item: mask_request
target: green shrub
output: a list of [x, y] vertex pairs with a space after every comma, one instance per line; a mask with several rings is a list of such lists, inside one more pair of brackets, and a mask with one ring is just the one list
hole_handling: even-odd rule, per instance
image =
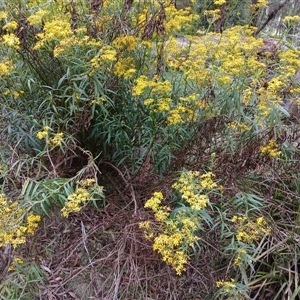
[[[299, 290], [297, 275], [289, 276], [297, 268], [299, 219], [299, 138], [297, 134], [299, 119], [298, 110], [292, 114], [286, 103], [298, 109], [299, 85], [295, 79], [300, 66], [300, 51], [295, 47], [278, 46], [273, 52], [265, 49], [263, 39], [255, 37], [256, 27], [249, 26], [267, 4], [262, 0], [249, 7], [249, 1], [219, 1], [185, 4], [181, 8], [172, 1], [41, 1], [1, 1], [0, 21], [2, 26], [0, 73], [2, 124], [1, 171], [3, 196], [30, 212], [49, 216], [57, 208], [66, 217], [92, 201], [97, 207], [97, 199], [105, 206], [103, 188], [100, 184], [100, 167], [106, 163], [126, 176], [131, 185], [135, 178], [143, 175], [165, 178], [168, 196], [164, 196], [158, 187], [144, 206], [154, 211], [154, 219], [140, 223], [155, 250], [181, 276], [188, 264], [196, 260], [204, 234], [212, 232], [219, 237], [218, 249], [227, 265], [227, 270], [222, 278], [216, 278], [215, 299], [232, 297], [233, 299], [250, 298], [272, 286], [278, 291], [274, 299], [287, 293], [295, 297]], [[174, 184], [175, 172], [181, 172]], [[139, 209], [135, 201], [134, 213]], [[218, 32], [210, 32], [213, 27]], [[68, 165], [69, 172], [63, 168]]]

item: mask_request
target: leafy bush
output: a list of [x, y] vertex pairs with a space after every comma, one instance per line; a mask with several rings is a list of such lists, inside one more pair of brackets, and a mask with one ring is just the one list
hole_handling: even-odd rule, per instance
[[[149, 185], [149, 177], [154, 184], [148, 189], [155, 193], [144, 204], [154, 212], [154, 220], [144, 220], [140, 226], [164, 261], [173, 267], [178, 275], [183, 274], [189, 264], [196, 263], [206, 232], [218, 236], [216, 248], [222, 255], [221, 263], [226, 265], [226, 272], [217, 278], [213, 291], [215, 299], [231, 299], [252, 298], [268, 292], [269, 285], [279, 292], [271, 297], [279, 300], [285, 293], [295, 297], [299, 292], [297, 276], [299, 211], [299, 82], [295, 79], [300, 66], [300, 50], [277, 41], [268, 48], [268, 42], [255, 36], [256, 28], [249, 25], [260, 13], [266, 2], [214, 1], [211, 5], [206, 1], [181, 8], [172, 1], [25, 1], [1, 1], [0, 21], [2, 27], [0, 52], [2, 131], [1, 168], [3, 203], [8, 206], [6, 220], [13, 219], [14, 231], [33, 215], [48, 216], [59, 211], [66, 218], [93, 200], [96, 207], [99, 199], [105, 205], [100, 173], [101, 167], [110, 166], [121, 175], [125, 183], [133, 189], [135, 178], [140, 184]], [[0, 246], [20, 244], [4, 237], [9, 231], [1, 226]], [[16, 215], [14, 207], [25, 207], [23, 219]], [[157, 178], [163, 178], [165, 194], [157, 184]], [[134, 198], [134, 213], [142, 209]], [[219, 19], [225, 24], [221, 33]], [[205, 31], [197, 31], [199, 22]], [[243, 5], [242, 15], [236, 14]], [[210, 32], [213, 26], [217, 32]]]

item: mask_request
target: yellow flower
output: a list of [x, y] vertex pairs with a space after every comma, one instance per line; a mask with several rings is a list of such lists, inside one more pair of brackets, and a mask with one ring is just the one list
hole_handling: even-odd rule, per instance
[[160, 222], [164, 221], [165, 220], [169, 217], [170, 213], [169, 214], [170, 208], [166, 206], [161, 206], [160, 208], [156, 210], [154, 216], [155, 214], [155, 219]]
[[43, 29], [43, 32], [39, 33], [36, 35], [39, 40], [38, 41], [34, 47], [35, 51], [41, 48], [46, 42], [57, 41], [63, 40], [67, 38], [70, 38], [73, 34], [71, 29], [70, 24], [67, 20], [63, 20], [59, 19], [61, 20], [53, 20], [49, 22], [46, 22]]
[[135, 84], [132, 89], [132, 95], [136, 97], [142, 95], [145, 89], [147, 89], [150, 85], [150, 84], [146, 76], [143, 75], [136, 79]]
[[31, 26], [40, 25], [42, 23], [42, 19], [47, 13], [46, 11], [42, 10], [39, 11], [34, 14], [33, 14], [27, 18], [27, 20]]
[[299, 21], [300, 20], [300, 16], [296, 15], [292, 16], [288, 16], [284, 17], [282, 21], [286, 23], [292, 23], [296, 22], [295, 23]]
[[125, 36], [120, 36], [115, 39], [112, 44], [116, 49], [130, 51], [135, 50], [136, 46], [137, 46], [137, 42], [136, 37], [129, 35], [123, 35]]
[[11, 21], [5, 25], [3, 26], [3, 30], [4, 29], [10, 32], [14, 31], [16, 28], [17, 30], [18, 24], [16, 21], [13, 20]]
[[135, 68], [131, 68], [127, 70], [126, 70], [123, 75], [124, 80], [125, 79], [129, 79], [131, 78], [136, 74], [137, 70]]
[[232, 291], [233, 290], [235, 290], [237, 286], [236, 287], [236, 283], [234, 279], [231, 279], [231, 281], [223, 281], [225, 280], [218, 281], [216, 282], [216, 286], [219, 288], [221, 288], [226, 292], [228, 293]]
[[237, 227], [236, 238], [239, 241], [246, 243], [252, 243], [259, 240], [264, 236], [270, 234], [271, 230], [271, 228], [267, 223], [264, 218], [265, 217], [258, 217], [255, 221], [251, 220], [246, 217], [240, 217], [234, 216], [231, 221], [237, 223]]
[[212, 177], [216, 177], [215, 176], [212, 172], [207, 172], [207, 173], [200, 176], [201, 180], [201, 185], [206, 189], [212, 189], [217, 187], [217, 185], [214, 181], [213, 183]]
[[12, 93], [14, 98], [17, 99], [20, 95], [21, 94], [17, 91], [15, 91]]
[[256, 8], [260, 8], [267, 7], [268, 5], [268, 0], [258, 0], [254, 3], [256, 4], [252, 4], [251, 7]]
[[90, 187], [96, 184], [96, 182], [94, 178], [87, 178], [85, 179], [81, 180], [77, 183], [82, 187]]
[[220, 18], [221, 17], [220, 14], [220, 9], [217, 9], [213, 10], [206, 10], [204, 11], [204, 15], [207, 16], [209, 22], [213, 23], [214, 22]]
[[226, 0], [214, 0], [214, 4], [217, 5], [222, 5], [226, 3]]
[[147, 201], [144, 206], [145, 208], [149, 208], [153, 210], [155, 212], [157, 211], [159, 207], [161, 202], [163, 199], [163, 194], [160, 192], [154, 192], [152, 197], [148, 200]]
[[48, 144], [52, 147], [52, 149], [61, 145], [63, 140], [64, 135], [65, 134], [61, 132], [54, 134], [54, 137], [53, 137], [48, 140]]
[[192, 209], [199, 210], [203, 208], [208, 204], [209, 200], [208, 196], [200, 193], [205, 189], [212, 189], [218, 186], [211, 178], [215, 175], [211, 171], [205, 174], [200, 176], [199, 172], [195, 171], [190, 171], [188, 172], [182, 172], [180, 177], [178, 181], [173, 184], [172, 187], [181, 193], [183, 199], [189, 204]]
[[116, 57], [117, 53], [116, 50], [108, 46], [104, 46], [101, 50], [102, 53], [100, 55], [100, 61], [107, 62], [105, 63], [110, 63], [116, 61], [117, 58]]
[[113, 71], [114, 71], [114, 74], [125, 79], [129, 79], [136, 74], [137, 70], [135, 68], [135, 63], [133, 58], [131, 57], [127, 57], [125, 58], [119, 58], [117, 62], [115, 63]]
[[139, 224], [139, 228], [146, 229], [147, 230], [151, 228], [151, 224], [150, 221], [143, 221], [145, 222], [140, 222]]
[[10, 71], [9, 68], [6, 63], [0, 63], [0, 76], [4, 76], [9, 75]]
[[176, 125], [184, 123], [184, 121], [179, 112], [175, 109], [169, 112], [169, 116], [167, 118], [168, 125]]
[[8, 269], [8, 271], [11, 271], [15, 269], [16, 265], [20, 265], [24, 263], [23, 259], [22, 259], [18, 257], [14, 257], [14, 258], [11, 264]]
[[50, 128], [49, 126], [44, 126], [42, 131], [39, 131], [36, 136], [37, 136], [38, 139], [43, 139], [47, 137], [49, 132]]
[[194, 195], [194, 197], [191, 197], [187, 199], [187, 201], [191, 206], [191, 208], [197, 210], [201, 210], [202, 208], [206, 207], [209, 201], [209, 199], [207, 195]]
[[[198, 239], [196, 232], [200, 226], [198, 215], [191, 215], [191, 210], [188, 208], [181, 210], [173, 216], [170, 216], [170, 207], [161, 205], [163, 198], [163, 194], [160, 192], [155, 192], [151, 198], [145, 203], [145, 207], [153, 210], [156, 222], [159, 224], [157, 228], [153, 227], [151, 223], [147, 221], [140, 223], [140, 228], [142, 228], [147, 239], [153, 240], [153, 250], [158, 252], [162, 256], [162, 260], [171, 265], [178, 275], [181, 275], [189, 258], [187, 248], [193, 246]], [[195, 177], [199, 179], [199, 172], [195, 171], [191, 171], [185, 174], [184, 171], [178, 181], [173, 184], [173, 187], [182, 193], [182, 197], [189, 203], [193, 209], [201, 209], [208, 203], [208, 197], [205, 195], [194, 194], [193, 190], [189, 186], [187, 188], [188, 180]]]
[[266, 154], [267, 154], [273, 158], [279, 157], [282, 151], [280, 150], [278, 150], [278, 146], [275, 140], [270, 140], [267, 145], [263, 146], [260, 147], [260, 149], [261, 153]]
[[18, 37], [12, 33], [8, 33], [10, 34], [6, 34], [2, 36], [3, 42], [3, 44], [15, 49], [19, 49], [20, 47], [20, 41]]
[[6, 19], [8, 15], [8, 12], [6, 11], [0, 11], [0, 20]]
[[24, 207], [17, 202], [13, 202], [7, 199], [5, 195], [1, 194], [0, 197], [0, 248], [8, 244], [12, 244], [14, 248], [21, 244], [24, 244], [28, 235], [34, 234], [40, 220], [40, 216], [34, 215], [31, 211], [26, 218], [26, 216]]
[[31, 235], [33, 235], [36, 230], [38, 226], [39, 221], [40, 223], [41, 217], [39, 215], [35, 215], [32, 213], [31, 212], [27, 218], [27, 233]]
[[189, 7], [182, 9], [179, 10], [174, 7], [176, 6], [169, 6], [167, 7], [166, 8], [166, 12], [167, 18], [165, 22], [164, 27], [166, 33], [176, 35], [176, 33], [181, 31], [182, 29], [186, 29], [191, 28], [192, 24], [192, 22], [200, 18], [197, 14], [192, 14], [191, 12], [191, 8]]
[[61, 212], [64, 217], [68, 217], [70, 213], [75, 212], [79, 212], [81, 209], [83, 204], [84, 204], [89, 200], [91, 199], [91, 196], [88, 190], [84, 188], [79, 188], [75, 190], [75, 192], [68, 196], [68, 200], [65, 204], [65, 205], [61, 210]]
[[226, 126], [229, 126], [227, 127], [236, 131], [242, 132], [242, 133], [249, 130], [249, 128], [246, 124], [237, 122], [231, 122]]
[[238, 249], [237, 254], [237, 255], [234, 261], [234, 265], [239, 266], [241, 266], [243, 264], [244, 258], [244, 257], [247, 253], [245, 249]]

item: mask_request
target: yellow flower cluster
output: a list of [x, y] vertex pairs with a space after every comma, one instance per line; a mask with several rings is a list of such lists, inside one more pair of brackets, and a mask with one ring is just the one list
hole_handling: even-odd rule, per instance
[[176, 236], [176, 235], [160, 235], [154, 240], [153, 249], [162, 255], [162, 259], [168, 264], [172, 266], [176, 272], [177, 275], [181, 275], [184, 270], [185, 272], [185, 265], [188, 261], [188, 256], [184, 251], [180, 250], [175, 250], [182, 241], [183, 237], [180, 235]]
[[14, 258], [11, 264], [8, 269], [8, 271], [12, 271], [15, 270], [16, 266], [19, 265], [23, 264], [24, 263], [23, 259], [22, 259], [18, 257], [14, 257]]
[[178, 181], [173, 184], [172, 187], [181, 193], [182, 198], [189, 204], [191, 208], [196, 210], [200, 210], [205, 207], [209, 203], [209, 199], [205, 192], [203, 195], [203, 190], [210, 190], [218, 187], [217, 185], [212, 179], [215, 175], [211, 172], [202, 175], [197, 171], [189, 171], [187, 172], [182, 172]]
[[2, 36], [2, 43], [7, 46], [17, 50], [20, 48], [20, 41], [18, 37], [14, 34], [13, 33], [9, 33]]
[[286, 86], [286, 82], [283, 81], [285, 80], [281, 77], [275, 77], [271, 79], [268, 83], [268, 91], [274, 92], [279, 91], [285, 87]]
[[[143, 102], [145, 106], [149, 108], [153, 112], [169, 112], [172, 118], [172, 111], [170, 110], [171, 106], [172, 100], [169, 96], [171, 93], [173, 88], [172, 83], [168, 80], [161, 81], [156, 75], [151, 81], [146, 76], [142, 75], [135, 80], [135, 83], [132, 89], [132, 95], [137, 98], [143, 95], [145, 98]], [[188, 110], [184, 107], [180, 108], [180, 112], [185, 112]], [[194, 112], [191, 113], [194, 114]]]
[[43, 17], [46, 15], [47, 15], [47, 11], [43, 10], [40, 10], [35, 13], [31, 15], [27, 18], [27, 20], [31, 26], [34, 26], [41, 25]]
[[216, 286], [221, 289], [226, 293], [234, 294], [238, 293], [237, 288], [237, 284], [234, 279], [229, 280], [231, 281], [227, 281], [221, 280], [216, 282]]
[[189, 107], [187, 104], [181, 104], [179, 103], [175, 108], [170, 110], [167, 119], [168, 124], [171, 125], [175, 125], [180, 124], [186, 122], [192, 122], [196, 120], [195, 118], [196, 116], [195, 112], [194, 107], [193, 105]]
[[84, 188], [88, 188], [93, 186], [97, 183], [96, 182], [94, 178], [87, 178], [82, 180], [81, 179], [78, 183], [77, 181], [77, 184]]
[[226, 4], [226, 0], [214, 0], [214, 4], [217, 5], [221, 5]]
[[282, 151], [278, 149], [278, 146], [275, 140], [270, 140], [265, 146], [261, 146], [260, 149], [261, 153], [266, 154], [272, 157], [273, 158], [279, 157]]
[[64, 217], [68, 217], [70, 213], [77, 212], [79, 212], [85, 204], [89, 201], [94, 199], [96, 195], [102, 197], [103, 195], [103, 186], [99, 186], [94, 178], [87, 178], [81, 180], [77, 182], [77, 187], [75, 191], [71, 194], [68, 197], [64, 207], [61, 210], [61, 212]]
[[148, 88], [152, 92], [148, 95], [155, 97], [161, 97], [169, 94], [172, 90], [172, 84], [171, 82], [167, 80], [163, 81], [159, 81], [158, 82], [159, 78], [155, 76], [152, 80], [150, 80], [144, 75], [143, 75], [136, 79], [136, 80], [134, 85], [132, 89], [132, 95], [136, 97], [141, 96]]
[[120, 36], [114, 39], [113, 43], [112, 43], [114, 47], [120, 51], [131, 51], [135, 50], [138, 44], [138, 42], [140, 42], [135, 36], [129, 35], [122, 35], [124, 36]]
[[208, 190], [212, 189], [217, 187], [217, 184], [211, 179], [216, 176], [211, 172], [208, 172], [200, 176], [201, 184], [202, 187]]
[[163, 194], [160, 192], [154, 192], [153, 196], [146, 202], [144, 207], [147, 208], [151, 209], [154, 213], [155, 217], [156, 220], [160, 222], [166, 220], [169, 216], [169, 214], [170, 208], [166, 206], [161, 206], [161, 203], [163, 199]]
[[91, 76], [97, 71], [110, 71], [112, 63], [114, 63], [117, 59], [117, 51], [113, 48], [110, 46], [103, 46], [99, 51], [95, 57], [94, 57], [90, 60], [90, 64], [91, 70], [89, 74]]
[[268, 0], [258, 0], [253, 3], [255, 4], [251, 4], [250, 7], [253, 8], [263, 8], [268, 6]]
[[49, 138], [51, 128], [49, 126], [45, 126], [44, 125], [43, 130], [39, 131], [36, 136], [37, 136], [38, 139], [46, 139], [47, 141], [47, 143], [51, 148], [52, 149], [61, 145], [63, 141], [64, 133], [60, 132], [57, 133], [50, 137]]
[[49, 126], [44, 126], [42, 131], [39, 131], [37, 134], [37, 138], [40, 139], [45, 139], [48, 135], [50, 128]]
[[245, 257], [247, 254], [246, 250], [242, 248], [240, 248], [239, 250], [238, 248], [237, 255], [234, 261], [234, 265], [238, 266], [242, 266], [243, 262], [245, 261]]
[[182, 31], [182, 29], [186, 30], [190, 28], [191, 28], [192, 21], [193, 22], [199, 19], [199, 15], [191, 13], [191, 9], [188, 7], [184, 9], [179, 9], [179, 10], [173, 5], [169, 5], [171, 6], [166, 7], [166, 12], [165, 33], [168, 34], [175, 34], [176, 36], [176, 33]]
[[[78, 55], [79, 52], [82, 48], [83, 54], [86, 50], [86, 48], [89, 48], [89, 52], [95, 51], [93, 52], [98, 53], [102, 46], [102, 42], [96, 39], [87, 36], [85, 30], [81, 28], [77, 29], [76, 34], [72, 33], [73, 35], [60, 40], [55, 46], [53, 52], [54, 57], [58, 57], [64, 55], [71, 56]], [[93, 59], [96, 60], [96, 58]]]
[[3, 28], [3, 29], [9, 32], [13, 32], [14, 30], [18, 28], [18, 23], [15, 21], [13, 20], [9, 22], [1, 28]]
[[185, 272], [185, 266], [188, 261], [187, 247], [191, 246], [199, 239], [194, 233], [200, 228], [199, 217], [195, 215], [190, 215], [188, 209], [182, 209], [181, 211], [171, 218], [169, 212], [169, 207], [161, 206], [161, 203], [163, 196], [161, 192], [155, 192], [152, 198], [151, 198], [146, 202], [145, 207], [153, 210], [157, 222], [159, 223], [158, 228], [152, 227], [149, 221], [141, 222], [140, 226], [144, 231], [146, 239], [153, 240], [153, 250], [157, 251], [162, 257], [163, 261], [172, 266], [178, 275], [181, 275], [184, 270]]
[[[183, 210], [173, 218], [169, 218], [161, 221], [160, 217], [156, 218], [159, 223], [158, 229], [151, 226], [150, 221], [141, 222], [140, 226], [144, 231], [146, 239], [153, 240], [153, 250], [157, 251], [162, 256], [162, 260], [174, 268], [177, 274], [181, 275], [184, 270], [189, 257], [187, 251], [187, 247], [194, 245], [198, 238], [195, 234], [196, 231], [200, 226], [198, 217], [189, 215], [187, 210]], [[152, 204], [155, 212], [160, 209], [157, 205], [157, 202], [150, 198], [146, 203], [145, 207], [150, 208]], [[147, 202], [150, 200], [150, 203]]]
[[15, 99], [19, 98], [20, 96], [20, 95], [24, 94], [24, 91], [20, 90], [22, 91], [13, 91], [13, 93], [12, 94]]
[[206, 10], [204, 11], [204, 15], [207, 16], [207, 19], [209, 23], [213, 23], [221, 17], [220, 13], [220, 9], [216, 9], [214, 10]]
[[298, 49], [289, 49], [284, 51], [280, 51], [279, 56], [280, 60], [279, 62], [280, 66], [279, 68], [280, 72], [279, 76], [284, 80], [285, 79], [286, 80], [292, 78], [298, 71], [300, 67], [300, 50]]
[[241, 300], [245, 299], [244, 295], [241, 291], [241, 289], [238, 283], [232, 277], [230, 281], [221, 280], [216, 282], [216, 285], [219, 290], [220, 293], [225, 296], [226, 294], [226, 298], [223, 298], [228, 300], [230, 299], [239, 300], [237, 299]]
[[132, 89], [132, 95], [135, 97], [141, 96], [146, 89], [150, 86], [149, 84], [150, 82], [146, 76], [144, 75], [143, 75], [136, 79], [135, 84]]
[[[240, 96], [240, 101], [245, 105], [258, 108], [258, 112], [255, 117], [259, 122], [269, 116], [273, 109], [278, 107], [282, 102], [280, 95], [282, 88], [287, 83], [286, 69], [279, 74], [278, 78], [271, 79], [267, 86], [262, 86], [262, 82], [258, 79], [267, 72], [267, 65], [265, 61], [258, 59], [257, 54], [263, 45], [263, 40], [254, 37], [255, 28], [247, 26], [236, 26], [232, 28], [227, 29], [221, 34], [213, 33], [200, 36], [188, 36], [183, 39], [170, 39], [166, 45], [165, 50], [166, 62], [169, 68], [177, 72], [180, 71], [189, 83], [191, 89], [191, 93], [199, 94], [199, 90], [213, 84], [223, 90], [234, 82], [235, 89]], [[219, 106], [215, 99], [213, 105], [195, 106], [188, 107], [194, 109], [194, 115], [186, 119], [172, 107], [173, 113], [170, 112], [169, 123], [174, 124], [192, 120], [197, 120], [197, 115], [204, 111], [211, 113], [219, 113]], [[294, 74], [296, 69], [299, 68], [299, 56], [297, 52], [289, 53], [286, 51], [280, 55], [283, 65], [287, 65], [292, 69]], [[249, 85], [245, 85], [241, 82], [241, 78], [253, 78], [254, 84]], [[207, 16], [215, 19], [218, 17], [218, 11], [213, 11]], [[239, 128], [235, 127], [241, 131], [247, 130], [245, 126]], [[182, 105], [181, 99], [178, 103], [172, 105]], [[239, 99], [232, 99], [238, 103]], [[198, 105], [202, 101], [199, 98]], [[225, 105], [219, 99], [221, 105]]]
[[237, 216], [232, 217], [232, 222], [236, 224], [236, 228], [237, 230], [236, 235], [236, 239], [239, 241], [246, 243], [254, 243], [252, 242], [258, 241], [264, 236], [270, 234], [271, 230], [271, 228], [267, 223], [264, 217], [259, 217], [254, 220], [252, 220], [244, 216], [243, 217]]
[[104, 46], [101, 50], [102, 53], [101, 53], [99, 57], [101, 61], [110, 63], [115, 61], [117, 53], [115, 49], [114, 49], [109, 46]]
[[65, 133], [60, 132], [58, 133], [56, 133], [53, 137], [49, 138], [48, 143], [52, 149], [61, 145], [63, 140], [64, 134]]
[[33, 235], [35, 232], [41, 219], [42, 218], [38, 215], [34, 215], [33, 213], [30, 213], [27, 218], [27, 222], [26, 225], [27, 229], [26, 233], [30, 235]]
[[0, 74], [1, 78], [2, 76], [6, 76], [9, 75], [12, 69], [12, 65], [11, 61], [3, 61], [5, 62], [0, 62]]
[[6, 19], [8, 16], [8, 12], [6, 11], [0, 11], [0, 20]]
[[215, 0], [213, 1], [215, 5], [222, 5], [226, 3], [226, 0]]
[[130, 35], [126, 35], [118, 37], [114, 40], [112, 44], [117, 51], [117, 60], [114, 66], [113, 70], [114, 74], [125, 79], [129, 79], [133, 77], [137, 72], [136, 67], [136, 63], [134, 59], [137, 54], [133, 55], [133, 51], [137, 50], [142, 41], [137, 37]]
[[153, 249], [162, 255], [163, 261], [172, 266], [179, 276], [185, 269], [185, 265], [188, 260], [188, 255], [187, 251], [188, 247], [193, 246], [198, 239], [195, 233], [201, 227], [198, 211], [205, 207], [209, 200], [207, 194], [200, 194], [204, 191], [208, 191], [217, 187], [217, 185], [212, 179], [215, 175], [211, 172], [201, 175], [196, 171], [191, 171], [187, 172], [182, 172], [181, 177], [171, 186], [182, 194], [181, 196], [191, 207], [183, 207], [174, 215], [170, 215], [170, 207], [162, 205], [164, 197], [161, 192], [155, 192], [151, 198], [147, 200], [144, 207], [151, 209], [154, 213], [155, 220], [158, 222], [158, 229], [151, 226], [150, 221], [141, 222], [139, 227], [144, 230], [146, 239], [153, 240]]
[[[157, 36], [161, 33], [166, 36], [171, 35], [175, 35], [182, 32], [182, 30], [190, 28], [192, 23], [200, 17], [196, 14], [192, 13], [189, 7], [187, 7], [184, 9], [177, 9], [173, 0], [162, 1], [154, 0], [145, 2], [145, 5], [136, 5], [135, 7], [136, 13], [132, 15], [132, 21], [135, 26], [139, 26], [141, 33], [145, 31], [145, 27], [149, 24], [150, 20], [163, 23], [161, 24], [162, 32], [153, 32], [153, 36]], [[190, 1], [194, 3], [194, 0]], [[150, 10], [148, 6], [152, 8]], [[163, 18], [159, 18], [162, 16], [163, 14]], [[165, 12], [162, 14], [161, 12]]]
[[300, 20], [300, 16], [299, 15], [296, 15], [292, 16], [287, 16], [283, 18], [283, 22], [288, 23], [295, 23], [299, 21]]
[[67, 20], [60, 19], [58, 20], [53, 20], [45, 23], [44, 27], [43, 28], [43, 32], [37, 34], [38, 41], [34, 47], [35, 51], [43, 47], [45, 43], [54, 42], [58, 42], [67, 38], [69, 38], [72, 36], [72, 32], [69, 21]]
[[91, 199], [91, 196], [88, 190], [84, 188], [79, 188], [75, 190], [75, 192], [68, 196], [67, 200], [68, 200], [65, 205], [61, 210], [61, 212], [64, 217], [68, 217], [70, 213], [77, 212], [78, 212], [82, 209], [82, 205], [86, 203], [87, 201]]
[[35, 232], [41, 219], [41, 217], [30, 212], [26, 218], [24, 207], [20, 206], [17, 202], [12, 202], [5, 197], [2, 193], [0, 196], [0, 247], [6, 246], [7, 244], [11, 244], [15, 247], [26, 242], [26, 237], [29, 235], [33, 235]]
[[244, 123], [234, 122], [229, 122], [231, 123], [227, 124], [227, 127], [235, 131], [240, 132], [242, 133], [247, 131], [249, 130], [249, 126]]

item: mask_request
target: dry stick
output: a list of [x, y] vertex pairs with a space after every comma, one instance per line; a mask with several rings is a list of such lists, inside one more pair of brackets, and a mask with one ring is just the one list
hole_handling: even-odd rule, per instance
[[[73, 279], [79, 274], [85, 270], [93, 266], [89, 263], [88, 265], [78, 268], [72, 275], [61, 282], [59, 288], [65, 285], [71, 281]], [[111, 253], [106, 257], [94, 260], [93, 262], [94, 264], [102, 262], [105, 262], [109, 257], [113, 256], [114, 253]]]
[[123, 243], [121, 247], [118, 251], [117, 263], [116, 261], [117, 265], [115, 272], [114, 290], [113, 293], [113, 300], [118, 300], [118, 296], [120, 284], [121, 281], [123, 268], [121, 270], [120, 266], [121, 260], [120, 258], [122, 253], [124, 253], [125, 245], [125, 243]]
[[[12, 155], [10, 159], [10, 165], [13, 165], [13, 161], [15, 153], [16, 153], [16, 149], [21, 142], [23, 138], [25, 135], [24, 133], [23, 135], [16, 144], [14, 148], [12, 150]], [[13, 148], [11, 147], [9, 146], [9, 148]]]
[[92, 267], [93, 265], [93, 261], [92, 263], [91, 257], [86, 244], [87, 238], [87, 236], [83, 222], [81, 220], [81, 226], [82, 236], [82, 240], [84, 247], [85, 250], [88, 256], [89, 262]]
[[254, 300], [258, 299], [258, 297], [262, 294], [260, 293], [263, 288], [265, 287], [265, 282], [266, 284], [268, 279], [266, 278], [263, 282], [263, 283], [259, 285], [258, 284], [259, 288], [255, 296], [254, 296], [252, 300]]
[[53, 170], [51, 171], [53, 171], [53, 175], [56, 177], [59, 177], [56, 171], [56, 168], [51, 158], [49, 151], [49, 149], [47, 149], [47, 156], [49, 160]]
[[268, 24], [271, 20], [275, 18], [276, 14], [291, 0], [285, 0], [285, 1], [279, 4], [278, 7], [274, 8], [272, 12], [269, 15], [267, 19], [262, 25], [259, 29], [257, 29], [254, 35], [257, 36]]
[[220, 17], [215, 23], [215, 32], [220, 33], [221, 33], [221, 28], [225, 15], [226, 5], [226, 1], [225, 3], [221, 5], [220, 10]]
[[123, 174], [120, 170], [121, 169], [119, 169], [112, 164], [108, 162], [103, 162], [101, 163], [106, 164], [110, 166], [118, 172], [118, 173], [121, 177], [125, 183], [126, 185], [126, 189], [129, 185], [131, 193], [131, 195], [132, 199], [134, 203], [134, 215], [138, 214], [137, 213], [138, 206], [137, 203], [134, 190], [132, 184], [130, 183], [128, 183]]

